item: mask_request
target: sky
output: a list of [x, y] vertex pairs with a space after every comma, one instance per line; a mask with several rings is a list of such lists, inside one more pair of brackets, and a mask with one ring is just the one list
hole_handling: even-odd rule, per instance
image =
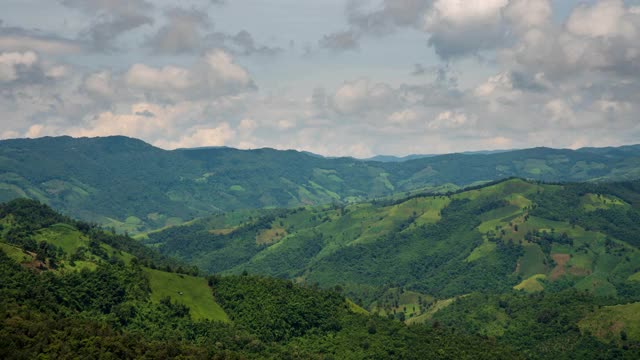
[[227, 146], [245, 149], [266, 147], [303, 150], [329, 156], [409, 155], [536, 147], [575, 148], [590, 146], [613, 146], [640, 143], [640, 0], [325, 0], [319, 1], [275, 0], [0, 0], [0, 139], [68, 135], [79, 137], [122, 135], [138, 138], [164, 149], [209, 146]]

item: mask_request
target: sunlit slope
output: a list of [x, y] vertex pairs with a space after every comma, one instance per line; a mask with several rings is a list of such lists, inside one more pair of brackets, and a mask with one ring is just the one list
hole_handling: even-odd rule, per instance
[[148, 276], [151, 289], [151, 300], [159, 303], [162, 299], [169, 298], [174, 302], [180, 303], [189, 307], [191, 316], [195, 320], [207, 320], [228, 322], [229, 320], [225, 312], [216, 302], [213, 296], [213, 290], [208, 285], [206, 279], [182, 274], [172, 273], [151, 269], [144, 269]]

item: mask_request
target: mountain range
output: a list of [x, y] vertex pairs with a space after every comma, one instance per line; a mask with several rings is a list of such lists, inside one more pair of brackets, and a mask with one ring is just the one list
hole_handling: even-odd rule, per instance
[[167, 151], [152, 146], [139, 140], [123, 137], [89, 138], [50, 137], [37, 139], [0, 140], [0, 202], [22, 197], [33, 198], [50, 205], [68, 215], [133, 233], [178, 224], [200, 216], [242, 209], [315, 205], [330, 203], [350, 203], [402, 193], [450, 191], [511, 176], [548, 181], [586, 181], [627, 180], [640, 177], [640, 146], [613, 148], [570, 150], [539, 148], [484, 154], [456, 154], [435, 156], [400, 162], [363, 161], [350, 158], [325, 158], [295, 151], [280, 151], [271, 149], [241, 150], [226, 148], [208, 148]]

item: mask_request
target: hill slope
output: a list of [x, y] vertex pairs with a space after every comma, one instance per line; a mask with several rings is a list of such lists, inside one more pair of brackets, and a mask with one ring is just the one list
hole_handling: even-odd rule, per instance
[[[155, 246], [163, 253], [180, 258], [210, 272], [237, 273], [244, 271], [294, 279], [327, 287], [340, 286], [370, 309], [391, 310], [394, 306], [379, 301], [388, 289], [399, 288], [416, 292], [425, 296], [443, 300], [477, 291], [499, 293], [517, 289], [533, 292], [571, 288], [588, 291], [595, 295], [640, 300], [640, 237], [640, 183], [548, 185], [512, 179], [450, 195], [421, 196], [395, 201], [382, 201], [344, 206], [309, 207], [290, 210], [271, 210], [218, 215], [181, 226], [150, 234], [146, 242]], [[419, 315], [420, 311], [409, 311], [407, 315]]]
[[540, 148], [488, 154], [456, 154], [430, 157], [395, 163], [364, 161], [347, 158], [330, 159], [293, 151], [279, 151], [268, 149], [244, 151], [227, 148], [210, 148], [168, 151], [156, 148], [139, 140], [122, 137], [82, 138], [59, 137], [53, 138], [6, 140], [0, 142], [0, 202], [20, 197], [28, 197], [42, 201], [72, 216], [133, 232], [174, 225], [193, 218], [229, 210], [271, 207], [291, 207], [360, 200], [386, 196], [399, 192], [430, 190], [443, 185], [452, 189], [511, 176], [553, 181], [623, 180], [640, 177], [640, 147], [585, 149], [577, 151]]

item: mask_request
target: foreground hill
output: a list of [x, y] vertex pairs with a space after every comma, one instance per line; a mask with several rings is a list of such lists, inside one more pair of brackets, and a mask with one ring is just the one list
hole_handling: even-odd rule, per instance
[[0, 142], [0, 202], [20, 197], [29, 197], [51, 205], [69, 215], [131, 232], [163, 227], [213, 213], [241, 209], [344, 203], [387, 196], [399, 192], [422, 191], [445, 191], [511, 176], [550, 181], [578, 181], [625, 180], [640, 177], [640, 146], [571, 151], [542, 148], [485, 154], [454, 154], [415, 159], [410, 161], [387, 163], [346, 158], [330, 159], [299, 152], [267, 149], [244, 151], [227, 148], [212, 148], [166, 151], [137, 140], [123, 137], [83, 138], [58, 137], [53, 138], [6, 140]]
[[[5, 359], [268, 359], [417, 359], [432, 358], [465, 359], [523, 359], [521, 354], [476, 335], [456, 333], [451, 330], [425, 326], [409, 327], [396, 321], [368, 314], [336, 292], [298, 286], [289, 281], [252, 276], [198, 277], [196, 269], [187, 269], [124, 236], [113, 234], [57, 214], [47, 207], [29, 200], [17, 200], [0, 206], [0, 358]], [[612, 354], [616, 347], [599, 349], [602, 355]]]

